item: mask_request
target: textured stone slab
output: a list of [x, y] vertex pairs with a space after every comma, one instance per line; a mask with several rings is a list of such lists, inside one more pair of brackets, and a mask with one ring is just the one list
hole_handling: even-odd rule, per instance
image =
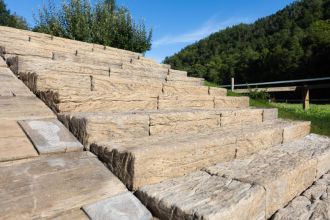
[[124, 114], [116, 113], [77, 113], [79, 114], [67, 115], [60, 115], [59, 119], [69, 127], [71, 132], [73, 133], [86, 148], [89, 148], [89, 144], [93, 143], [97, 141], [102, 141], [111, 139], [116, 138], [133, 138], [149, 136], [149, 115], [145, 114], [123, 113]]
[[330, 219], [330, 174], [329, 172], [320, 178], [320, 179], [313, 183], [313, 185], [300, 195], [295, 198], [285, 207], [279, 210], [273, 217], [274, 220], [285, 220], [308, 219]]
[[22, 159], [38, 156], [38, 154], [34, 147], [30, 141], [16, 121], [8, 121], [4, 120], [0, 122], [0, 162], [13, 160]]
[[227, 126], [241, 124], [252, 123], [256, 124], [257, 123], [261, 123], [262, 121], [263, 110], [259, 109], [243, 109], [239, 110], [235, 110], [237, 111], [231, 110], [225, 111], [221, 111], [221, 126]]
[[176, 77], [187, 77], [187, 72], [185, 71], [170, 69], [168, 69], [168, 74], [171, 75], [172, 75]]
[[215, 105], [215, 108], [245, 108], [249, 107], [249, 98], [247, 97], [234, 97], [220, 96], [216, 96], [214, 101]]
[[183, 77], [172, 75], [168, 75], [166, 78], [166, 83], [169, 85], [181, 85], [198, 86], [202, 86], [204, 82], [204, 80], [203, 78], [187, 77]]
[[283, 136], [283, 141], [284, 143], [289, 142], [289, 141], [294, 139], [298, 139], [307, 135], [310, 133], [311, 126], [311, 122], [305, 121], [307, 122], [302, 122], [298, 125], [300, 126], [292, 125], [291, 127], [287, 127], [284, 131]]
[[163, 91], [164, 95], [208, 95], [208, 87], [204, 86], [194, 86], [176, 85], [168, 85], [165, 83], [163, 87]]
[[204, 96], [160, 96], [159, 98], [158, 105], [158, 109], [185, 109], [189, 108], [194, 109], [213, 109], [214, 107], [214, 98], [211, 96], [206, 95]]
[[91, 220], [117, 219], [124, 220], [152, 220], [152, 215], [131, 192], [125, 192], [125, 193], [117, 195], [113, 197], [103, 200], [97, 202], [89, 205], [84, 206], [83, 209], [87, 214]]
[[0, 119], [3, 120], [23, 120], [27, 119], [46, 118], [55, 118], [55, 116], [53, 112], [40, 100], [35, 97], [0, 97]]
[[93, 78], [92, 82], [93, 86], [93, 91], [97, 91], [102, 92], [114, 94], [125, 94], [127, 95], [136, 93], [143, 94], [161, 94], [162, 90], [162, 84], [161, 82], [157, 83], [142, 83], [138, 81], [124, 80], [116, 80], [109, 78], [111, 77], [105, 77], [97, 76]]
[[227, 94], [227, 89], [222, 88], [210, 87], [209, 90], [209, 94], [215, 96], [226, 96]]
[[24, 96], [31, 97], [35, 95], [25, 86], [23, 82], [18, 79], [11, 73], [11, 75], [2, 75], [0, 69], [0, 96], [6, 96], [11, 97], [20, 96]]
[[91, 145], [91, 151], [95, 153], [129, 188], [135, 190], [142, 186], [159, 182], [168, 179], [184, 175], [188, 173], [222, 161], [230, 161], [237, 157], [242, 157], [270, 147], [273, 145], [281, 143], [283, 130], [286, 126], [291, 126], [291, 123], [278, 121], [259, 125], [246, 125], [220, 128], [212, 131], [198, 133], [193, 135], [189, 134], [174, 134], [162, 137], [151, 137], [135, 139], [119, 140], [114, 140], [106, 142], [97, 142]]
[[245, 182], [254, 183], [263, 186], [266, 190], [266, 217], [268, 218], [279, 209], [283, 207], [290, 201], [301, 193], [313, 183], [315, 179], [327, 172], [330, 166], [330, 139], [314, 135], [310, 135], [302, 139], [285, 144], [259, 152], [247, 158], [218, 164], [205, 170], [213, 175], [223, 176]]
[[140, 189], [137, 193], [138, 198], [151, 210], [154, 215], [160, 219], [208, 219], [212, 220], [219, 219], [225, 220], [254, 219], [265, 219], [265, 192], [263, 188], [255, 185], [217, 176], [212, 176], [204, 172], [199, 171], [186, 176], [167, 181], [154, 185], [146, 186]]
[[57, 119], [43, 119], [39, 120], [31, 120], [19, 121], [19, 123], [34, 145], [40, 154], [58, 153], [62, 152], [81, 151], [83, 150], [83, 146]]
[[263, 109], [263, 121], [265, 121], [274, 120], [278, 118], [278, 109], [276, 108], [272, 108], [268, 109]]
[[54, 93], [40, 93], [40, 97], [45, 101], [48, 102], [48, 106], [50, 106], [54, 111], [59, 112], [98, 112], [121, 111], [148, 110], [157, 110], [157, 96], [152, 97], [145, 94], [134, 94], [127, 96], [118, 95], [110, 94], [105, 94], [101, 92], [91, 91], [87, 93], [82, 94], [78, 92], [70, 91], [58, 91]]
[[166, 112], [166, 111], [158, 113], [150, 114], [150, 135], [163, 135], [185, 133], [196, 133], [220, 127], [220, 113], [213, 111], [192, 110], [188, 111], [172, 111]]
[[121, 182], [99, 162], [95, 156], [87, 152], [75, 152], [45, 157], [41, 156], [36, 159], [0, 168], [0, 176], [5, 177], [0, 179], [1, 198], [0, 205], [1, 217], [5, 219], [13, 219], [17, 218], [24, 219], [51, 218], [69, 210], [78, 209], [85, 205], [125, 192], [127, 190]]

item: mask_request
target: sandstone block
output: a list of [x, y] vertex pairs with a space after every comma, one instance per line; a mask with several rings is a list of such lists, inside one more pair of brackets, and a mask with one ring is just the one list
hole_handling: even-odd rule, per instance
[[309, 134], [310, 133], [310, 129], [311, 123], [309, 122], [303, 122], [296, 124], [291, 124], [293, 125], [286, 128], [285, 129], [283, 133], [283, 142], [285, 143], [289, 141], [294, 139], [298, 139], [303, 137]]
[[263, 121], [265, 121], [274, 120], [278, 118], [278, 109], [274, 108], [272, 109], [263, 109]]
[[302, 158], [292, 155], [286, 154], [282, 151], [275, 149], [271, 149], [253, 155], [250, 157], [245, 159], [235, 160], [225, 163], [218, 164], [213, 167], [207, 168], [207, 171], [213, 175], [225, 176], [228, 178], [233, 178], [242, 182], [255, 183], [265, 188], [266, 192], [266, 218], [270, 217], [279, 209], [283, 207], [293, 198], [301, 193], [305, 189], [312, 184], [315, 178], [316, 166], [316, 160], [303, 160]]
[[226, 96], [227, 94], [227, 89], [222, 88], [210, 87], [209, 88], [209, 94], [215, 96]]
[[202, 86], [188, 86], [172, 85], [168, 85], [165, 83], [163, 87], [163, 91], [164, 95], [208, 95], [208, 87]]
[[240, 110], [235, 110], [221, 111], [221, 126], [228, 126], [240, 124], [255, 123], [253, 124], [261, 123], [262, 121], [262, 114], [263, 110], [255, 109], [238, 109]]
[[99, 162], [95, 156], [87, 152], [81, 152], [77, 153], [71, 153], [61, 154], [45, 157], [39, 157], [9, 166], [0, 168], [0, 175], [7, 178], [0, 178], [1, 194], [2, 199], [0, 202], [1, 217], [5, 219], [28, 219], [51, 218], [56, 217], [60, 213], [66, 212], [70, 210], [78, 209], [85, 205], [123, 193], [127, 190], [121, 182]]
[[206, 95], [204, 96], [160, 96], [159, 98], [158, 105], [158, 109], [189, 109], [187, 108], [196, 109], [213, 109], [214, 107], [214, 98], [211, 96]]
[[204, 172], [199, 171], [186, 176], [162, 182], [158, 184], [146, 186], [140, 189], [137, 193], [138, 198], [160, 219], [221, 219], [225, 220], [254, 219], [265, 219], [265, 192], [263, 188], [258, 186], [229, 179], [217, 176], [212, 176]]
[[220, 127], [220, 114], [213, 111], [204, 111], [192, 110], [190, 111], [172, 111], [150, 114], [150, 135], [163, 135], [172, 134], [187, 133], [195, 133], [204, 131]]
[[215, 105], [215, 108], [245, 108], [249, 107], [249, 98], [247, 97], [228, 97], [224, 96], [222, 97], [217, 96], [214, 101]]

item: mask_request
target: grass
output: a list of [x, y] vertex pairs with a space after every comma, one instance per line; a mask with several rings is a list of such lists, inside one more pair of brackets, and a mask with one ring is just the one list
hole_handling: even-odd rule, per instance
[[263, 100], [256, 100], [250, 99], [250, 105], [253, 106], [267, 108], [278, 108], [280, 118], [295, 120], [303, 120], [312, 122], [311, 131], [313, 133], [330, 136], [330, 105], [321, 105], [311, 104], [310, 109], [306, 111], [304, 111], [301, 104], [274, 103], [269, 103]]

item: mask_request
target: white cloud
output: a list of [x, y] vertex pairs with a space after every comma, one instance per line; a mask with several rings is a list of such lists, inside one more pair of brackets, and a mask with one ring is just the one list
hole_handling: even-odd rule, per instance
[[190, 32], [177, 35], [173, 36], [174, 35], [168, 35], [154, 41], [153, 42], [153, 47], [156, 48], [160, 46], [173, 44], [182, 43], [194, 43], [194, 42], [203, 38], [206, 37], [212, 33], [216, 32], [229, 26], [230, 26], [241, 23], [246, 23], [251, 22], [251, 18], [231, 18], [224, 21], [218, 22], [217, 22], [215, 18], [217, 16], [213, 16], [200, 27]]

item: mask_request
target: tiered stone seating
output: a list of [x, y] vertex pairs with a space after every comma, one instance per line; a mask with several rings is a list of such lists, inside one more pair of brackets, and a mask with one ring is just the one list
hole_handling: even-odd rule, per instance
[[[3, 173], [13, 180], [30, 179], [31, 175], [21, 171], [25, 167], [31, 167], [35, 174], [43, 173], [38, 167], [45, 167], [45, 177], [32, 184], [29, 180], [24, 186], [44, 185], [51, 181], [53, 202], [40, 194], [33, 198], [46, 203], [29, 213], [31, 201], [25, 197], [30, 191], [24, 191], [14, 196], [10, 203], [0, 202], [0, 211], [6, 210], [6, 217], [16, 216], [13, 209], [19, 207], [18, 212], [35, 217], [86, 218], [86, 213], [90, 219], [116, 218], [112, 210], [125, 210], [126, 215], [138, 219], [151, 219], [151, 214], [160, 219], [266, 219], [274, 216], [279, 219], [292, 208], [291, 204], [315, 181], [330, 170], [330, 139], [310, 134], [310, 122], [288, 121], [277, 119], [277, 109], [264, 109], [250, 108], [248, 97], [228, 97], [225, 89], [204, 87], [202, 79], [188, 77], [186, 72], [171, 69], [168, 65], [160, 64], [139, 54], [107, 47], [53, 37], [48, 35], [0, 27], [0, 54], [19, 79], [55, 112], [62, 125], [52, 115], [51, 119], [42, 119], [42, 123], [50, 123], [58, 128], [65, 125], [83, 146], [71, 144], [73, 136], [60, 135], [60, 141], [43, 143], [33, 129], [43, 129], [37, 116], [45, 114], [40, 107], [40, 101], [31, 95], [24, 97], [27, 92], [7, 68], [2, 77], [8, 81], [0, 94], [21, 95], [13, 101], [0, 98], [0, 106], [5, 106], [6, 111], [0, 113], [0, 117], [15, 115], [15, 109], [6, 106], [34, 105], [28, 108], [18, 110], [29, 116], [18, 120], [34, 120], [19, 122], [20, 128], [9, 123], [3, 128], [22, 129], [16, 137], [24, 139], [28, 135], [35, 149], [29, 145], [26, 152], [26, 158], [37, 158], [10, 167], [4, 165]], [[0, 182], [0, 187], [5, 190], [4, 199], [12, 198], [10, 184]], [[50, 176], [53, 169], [63, 169], [63, 174]], [[9, 158], [23, 158], [20, 154], [13, 152]], [[140, 203], [124, 186], [134, 193], [146, 207]], [[60, 195], [68, 187], [70, 196]], [[98, 157], [94, 157], [91, 153], [81, 152], [82, 147]], [[70, 175], [74, 175], [69, 183], [65, 181]], [[110, 169], [101, 166], [98, 159]], [[81, 191], [72, 188], [76, 184]], [[289, 208], [283, 208], [291, 201]], [[61, 203], [68, 204], [64, 209]], [[7, 85], [16, 85], [12, 89]]]

